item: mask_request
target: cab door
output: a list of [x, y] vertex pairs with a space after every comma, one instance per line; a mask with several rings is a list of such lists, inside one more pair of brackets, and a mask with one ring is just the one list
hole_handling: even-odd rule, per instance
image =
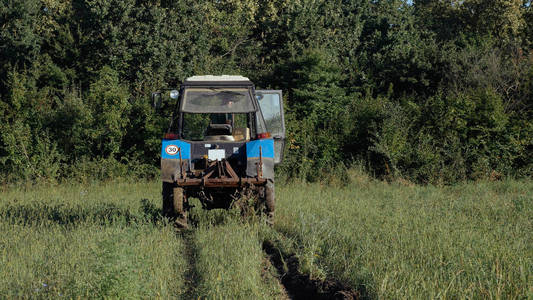
[[280, 90], [256, 90], [255, 92], [260, 108], [262, 114], [268, 131], [274, 139], [274, 160], [275, 164], [279, 164], [283, 159], [283, 155], [285, 140], [285, 128], [283, 104], [282, 91]]

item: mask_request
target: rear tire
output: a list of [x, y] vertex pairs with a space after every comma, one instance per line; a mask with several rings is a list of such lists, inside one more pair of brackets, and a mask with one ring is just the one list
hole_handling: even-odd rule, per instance
[[180, 187], [176, 187], [174, 184], [170, 183], [163, 182], [162, 191], [162, 197], [163, 201], [162, 206], [162, 212], [163, 216], [174, 220], [177, 226], [185, 228], [187, 227], [187, 220], [186, 199], [184, 189]]
[[176, 216], [176, 221], [175, 219], [176, 224], [180, 227], [187, 228], [188, 226], [187, 216], [187, 212], [185, 207], [186, 203], [185, 190], [181, 187], [175, 187], [173, 190], [173, 210]]
[[175, 216], [173, 206], [173, 184], [165, 182], [163, 182], [162, 187], [162, 215], [165, 217], [170, 218], [174, 218]]
[[266, 184], [265, 187], [264, 194], [265, 192], [265, 202], [267, 219], [267, 223], [272, 226], [274, 223], [275, 201], [275, 187], [274, 182], [272, 179], [268, 179]]

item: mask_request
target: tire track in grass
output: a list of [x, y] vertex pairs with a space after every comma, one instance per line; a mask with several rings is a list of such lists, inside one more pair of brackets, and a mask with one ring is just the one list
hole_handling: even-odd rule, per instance
[[289, 299], [370, 299], [365, 290], [355, 290], [347, 286], [342, 284], [338, 281], [330, 278], [324, 280], [312, 279], [309, 274], [302, 274], [299, 270], [299, 260], [295, 254], [284, 254], [272, 241], [266, 240], [262, 243], [263, 252], [265, 252], [271, 263], [277, 270], [280, 276], [279, 281], [287, 293]]
[[197, 259], [198, 251], [195, 240], [194, 235], [194, 230], [183, 230], [177, 232], [177, 236], [183, 240], [184, 244], [184, 256], [187, 262], [187, 270], [184, 276], [186, 283], [186, 290], [183, 296], [183, 299], [193, 299], [197, 298], [196, 296], [198, 287], [201, 280], [201, 277], [197, 267]]
[[[366, 291], [353, 289], [342, 284], [336, 280], [328, 278], [324, 280], [312, 279], [309, 274], [302, 274], [299, 270], [300, 262], [295, 254], [285, 254], [281, 249], [268, 239], [260, 240], [259, 251], [264, 253], [259, 258], [264, 260], [255, 268], [261, 273], [259, 280], [263, 286], [279, 286], [280, 292], [275, 298], [280, 299], [368, 299]], [[235, 227], [242, 230], [242, 222], [229, 221], [223, 218], [224, 222], [214, 222], [208, 228], [200, 229], [193, 225], [194, 229], [182, 231], [177, 235], [183, 238], [185, 246], [184, 254], [189, 266], [185, 276], [187, 289], [184, 295], [185, 300], [205, 296], [209, 298], [208, 294], [220, 286], [224, 288], [236, 288], [234, 296], [253, 295], [263, 298], [271, 298], [273, 294], [261, 292], [257, 293], [261, 289], [236, 285], [231, 275], [227, 273], [221, 277], [224, 283], [204, 282], [220, 271], [215, 265], [209, 265], [210, 260], [205, 261], [206, 255], [204, 247], [211, 244], [205, 244], [205, 238], [214, 238], [213, 233], [217, 236], [221, 235], [226, 238], [212, 240], [208, 242], [228, 246], [232, 245], [236, 242], [242, 242], [249, 246], [247, 242], [254, 243], [248, 240], [248, 235], [236, 234]], [[259, 229], [254, 226], [247, 228], [251, 233]], [[238, 262], [229, 259], [224, 263], [231, 263], [227, 267]], [[202, 232], [200, 240], [196, 241], [198, 230]], [[286, 238], [282, 233], [277, 232], [281, 237]], [[210, 253], [210, 256], [215, 255], [217, 253]], [[209, 270], [206, 265], [214, 269]], [[233, 272], [239, 272], [236, 268]], [[224, 293], [229, 291], [225, 289]]]

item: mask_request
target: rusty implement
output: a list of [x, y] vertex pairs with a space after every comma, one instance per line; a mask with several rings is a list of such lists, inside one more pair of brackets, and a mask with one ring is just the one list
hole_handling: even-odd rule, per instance
[[262, 152], [262, 148], [263, 147], [259, 146], [259, 163], [257, 165], [257, 178], [262, 178], [263, 176], [263, 168], [262, 170], [263, 165]]
[[180, 178], [183, 179], [184, 177], [184, 173], [183, 162], [182, 158], [181, 147], [178, 147], [179, 159]]
[[204, 174], [201, 178], [187, 178], [183, 177], [176, 180], [175, 183], [179, 186], [183, 187], [190, 186], [215, 187], [240, 187], [251, 184], [256, 185], [262, 185], [266, 183], [266, 179], [260, 175], [254, 178], [239, 177], [227, 160], [223, 159], [209, 162]]

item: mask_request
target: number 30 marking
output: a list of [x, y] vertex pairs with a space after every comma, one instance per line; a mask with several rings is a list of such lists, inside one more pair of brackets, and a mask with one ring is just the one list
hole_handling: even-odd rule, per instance
[[165, 148], [165, 152], [169, 155], [175, 155], [179, 150], [179, 148], [177, 146], [173, 145], [169, 145]]

